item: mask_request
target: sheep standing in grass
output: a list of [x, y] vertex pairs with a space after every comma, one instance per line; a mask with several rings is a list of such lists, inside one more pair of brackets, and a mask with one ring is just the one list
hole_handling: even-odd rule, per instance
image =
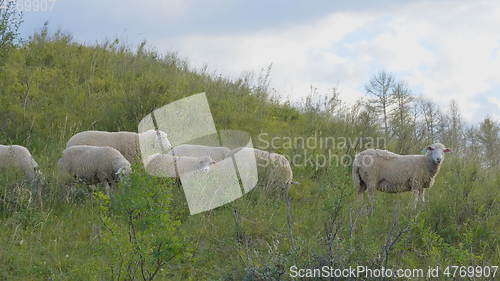
[[58, 162], [58, 169], [64, 174], [78, 178], [88, 184], [92, 184], [103, 183], [108, 196], [110, 195], [111, 185], [120, 180], [131, 173], [131, 167], [129, 161], [117, 150], [111, 147], [102, 147], [83, 145], [76, 145], [68, 148], [63, 151], [63, 155]]
[[105, 146], [113, 147], [117, 150], [130, 162], [135, 162], [140, 160], [141, 154], [141, 143], [143, 144], [143, 148], [145, 148], [144, 144], [147, 144], [148, 151], [160, 152], [160, 147], [158, 140], [158, 135], [160, 136], [163, 148], [169, 150], [171, 146], [166, 133], [162, 131], [149, 130], [142, 133], [128, 132], [123, 131], [119, 132], [93, 131], [85, 131], [78, 133], [71, 137], [66, 146], [68, 148], [76, 145]]
[[176, 156], [180, 156], [195, 157], [199, 158], [208, 156], [212, 159], [217, 162], [224, 160], [225, 158], [230, 152], [229, 148], [223, 147], [209, 146], [189, 144], [182, 144], [175, 147], [168, 153], [172, 155], [172, 152]]
[[273, 153], [257, 149], [255, 148], [241, 147], [232, 150], [226, 157], [232, 157], [239, 153], [245, 158], [244, 154], [253, 152], [255, 156], [255, 159], [258, 170], [258, 182], [262, 184], [267, 192], [278, 191], [281, 195], [286, 194], [290, 185], [297, 183], [293, 181], [293, 174], [291, 166], [287, 158], [281, 154]]
[[415, 208], [419, 200], [425, 203], [425, 198], [424, 193], [426, 188], [430, 188], [433, 185], [435, 177], [439, 171], [442, 162], [444, 158], [444, 153], [451, 151], [439, 142], [426, 147], [426, 155], [399, 155], [385, 150], [369, 149], [357, 154], [353, 162], [352, 175], [354, 185], [358, 192], [358, 196], [368, 189], [369, 200], [373, 202], [373, 194], [375, 189], [383, 192], [394, 193], [413, 191], [415, 198]]
[[41, 175], [38, 164], [33, 158], [31, 154], [28, 149], [22, 146], [16, 145], [0, 145], [0, 170], [13, 169], [21, 171], [24, 175], [24, 181], [32, 186], [32, 193], [41, 196]]
[[208, 171], [211, 165], [216, 163], [208, 156], [204, 156], [199, 158], [195, 157], [183, 156], [174, 156], [167, 154], [155, 153], [147, 158], [145, 162], [145, 169], [147, 173], [153, 176], [179, 178], [182, 174], [198, 170], [204, 171]]

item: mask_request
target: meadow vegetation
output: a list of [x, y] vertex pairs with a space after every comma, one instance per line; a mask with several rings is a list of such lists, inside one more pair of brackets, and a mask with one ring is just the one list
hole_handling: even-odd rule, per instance
[[[29, 38], [11, 43], [0, 64], [0, 143], [26, 145], [40, 165], [46, 184], [41, 205], [30, 199], [29, 188], [15, 182], [16, 175], [2, 173], [0, 180], [0, 280], [289, 280], [289, 266], [312, 268], [327, 265], [339, 268], [361, 265], [370, 267], [419, 268], [440, 265], [500, 265], [499, 227], [500, 145], [498, 124], [488, 118], [477, 125], [466, 125], [452, 101], [449, 108], [441, 109], [431, 102], [413, 96], [408, 86], [389, 73], [376, 73], [367, 84], [368, 97], [350, 106], [342, 101], [337, 90], [322, 95], [312, 89], [309, 97], [300, 102], [285, 101], [268, 88], [269, 71], [236, 79], [228, 79], [204, 69], [195, 69], [174, 53], [160, 54], [144, 44], [133, 48], [116, 40], [87, 45], [75, 42], [70, 35], [60, 32], [50, 33], [46, 26]], [[416, 210], [411, 207], [411, 194], [377, 194], [374, 212], [369, 216], [362, 210], [363, 202], [356, 201], [348, 160], [323, 166], [307, 165], [293, 167], [296, 182], [289, 191], [290, 209], [284, 200], [267, 195], [258, 187], [242, 198], [212, 211], [190, 216], [181, 186], [173, 180], [148, 177], [138, 165], [129, 179], [121, 183], [111, 201], [99, 189], [89, 190], [84, 184], [69, 189], [59, 183], [56, 164], [69, 137], [82, 130], [136, 131], [138, 122], [156, 108], [198, 92], [206, 92], [217, 129], [235, 129], [250, 132], [257, 147], [262, 147], [257, 138], [262, 132], [271, 137], [335, 137], [356, 140], [384, 137], [384, 148], [400, 153], [418, 153], [430, 143], [441, 141], [453, 151], [445, 161], [433, 187], [428, 192], [428, 202]], [[351, 156], [365, 148], [355, 144], [333, 147], [276, 147], [267, 149], [290, 156], [306, 152], [313, 155], [333, 154]], [[387, 93], [376, 86], [388, 84]]]

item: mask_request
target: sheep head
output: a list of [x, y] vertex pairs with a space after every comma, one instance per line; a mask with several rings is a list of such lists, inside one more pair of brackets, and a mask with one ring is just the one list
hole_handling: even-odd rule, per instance
[[216, 163], [210, 156], [205, 156], [201, 158], [199, 164], [199, 169], [203, 171], [204, 172], [208, 172], [210, 168], [210, 166]]
[[123, 179], [129, 175], [130, 175], [131, 171], [132, 171], [130, 167], [128, 166], [123, 167], [119, 168], [115, 174], [119, 181], [123, 180]]
[[444, 153], [451, 152], [451, 150], [440, 143], [435, 143], [431, 145], [429, 145], [426, 149], [425, 148], [427, 157], [436, 165], [439, 165], [444, 159]]

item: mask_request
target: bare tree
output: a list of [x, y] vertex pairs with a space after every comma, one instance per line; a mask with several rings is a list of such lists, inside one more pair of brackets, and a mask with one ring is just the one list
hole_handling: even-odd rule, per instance
[[499, 125], [493, 121], [489, 118], [486, 118], [480, 125], [478, 135], [479, 142], [483, 145], [484, 156], [487, 161], [489, 166], [493, 167], [498, 165], [500, 161], [499, 157], [500, 151], [500, 141], [499, 137], [500, 129]]
[[473, 126], [468, 126], [468, 127], [464, 129], [464, 145], [467, 149], [464, 149], [464, 156], [468, 159], [478, 162], [480, 161], [481, 150], [482, 146], [480, 141], [479, 138], [478, 128], [477, 128]]
[[408, 153], [412, 143], [413, 134], [415, 130], [415, 125], [411, 110], [411, 104], [414, 99], [406, 82], [401, 81], [394, 84], [392, 91], [391, 98], [395, 105], [394, 110], [390, 113], [392, 133], [397, 137], [398, 149], [398, 153]]
[[464, 142], [463, 122], [456, 102], [453, 99], [450, 103], [449, 108], [447, 114], [443, 114], [441, 120], [440, 119], [441, 125], [440, 125], [442, 132], [442, 141], [448, 146], [452, 148], [456, 152], [460, 150], [465, 145]]
[[423, 116], [424, 120], [425, 131], [425, 135], [428, 143], [433, 143], [437, 138], [438, 119], [440, 113], [439, 108], [436, 104], [432, 102], [427, 100], [421, 99], [419, 103]]
[[394, 211], [392, 222], [390, 228], [387, 233], [384, 245], [382, 246], [381, 261], [381, 266], [387, 268], [390, 255], [393, 248], [403, 237], [407, 233], [411, 230], [411, 223], [403, 223], [405, 224], [400, 223], [397, 215], [397, 211]]
[[393, 88], [395, 79], [393, 75], [384, 71], [381, 71], [372, 77], [369, 82], [365, 85], [365, 89], [366, 93], [374, 97], [370, 102], [378, 111], [382, 113], [383, 117], [384, 129], [385, 137], [387, 137], [389, 132], [388, 123], [388, 116], [389, 108], [393, 102], [391, 98], [391, 89]]
[[461, 140], [462, 130], [462, 118], [457, 104], [455, 100], [450, 101], [449, 113], [451, 120], [452, 137], [457, 141]]

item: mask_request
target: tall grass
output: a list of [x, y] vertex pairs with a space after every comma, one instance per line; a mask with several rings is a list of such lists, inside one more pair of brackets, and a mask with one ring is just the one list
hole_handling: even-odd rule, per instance
[[[39, 163], [48, 183], [46, 203], [42, 208], [25, 203], [0, 212], [0, 280], [106, 280], [114, 253], [98, 250], [103, 244], [101, 202], [88, 192], [64, 201], [67, 191], [58, 181], [56, 162], [68, 138], [78, 131], [91, 129], [112, 131], [125, 130], [135, 131], [138, 122], [153, 109], [194, 93], [206, 92], [217, 129], [237, 129], [249, 132], [259, 147], [258, 134], [264, 132], [269, 136], [306, 137], [317, 135], [357, 139], [380, 136], [376, 126], [367, 122], [359, 105], [348, 107], [334, 100], [340, 106], [326, 108], [324, 100], [313, 96], [297, 107], [268, 95], [266, 78], [257, 84], [246, 78], [231, 80], [201, 71], [193, 71], [187, 62], [172, 54], [160, 55], [142, 46], [135, 51], [116, 41], [87, 46], [76, 43], [67, 35], [59, 32], [51, 35], [44, 29], [20, 47], [13, 49], [0, 72], [0, 143], [26, 145]], [[179, 230], [192, 252], [188, 260], [171, 261], [162, 267], [155, 280], [289, 280], [289, 268], [294, 265], [309, 268], [327, 265], [339, 268], [358, 265], [377, 267], [385, 265], [394, 268], [424, 268], [437, 265], [498, 265], [500, 260], [498, 203], [500, 178], [498, 170], [481, 168], [477, 162], [462, 160], [458, 157], [446, 160], [434, 186], [429, 192], [429, 202], [417, 210], [407, 207], [411, 201], [410, 194], [377, 194], [374, 213], [368, 216], [361, 201], [355, 201], [350, 175], [350, 167], [342, 163], [320, 167], [293, 167], [298, 184], [290, 189], [291, 212], [284, 201], [267, 195], [258, 187], [244, 197], [217, 209], [190, 217], [181, 187], [170, 183], [158, 186], [167, 190], [171, 198], [168, 213], [180, 221]], [[280, 148], [274, 152], [292, 155], [303, 152], [301, 148]], [[359, 148], [347, 147], [334, 150], [339, 155], [353, 155]], [[117, 218], [115, 228], [127, 232], [127, 222]], [[293, 244], [289, 233], [287, 215], [292, 218]], [[327, 148], [311, 150], [314, 155], [324, 154]], [[3, 180], [2, 188], [11, 186]]]

